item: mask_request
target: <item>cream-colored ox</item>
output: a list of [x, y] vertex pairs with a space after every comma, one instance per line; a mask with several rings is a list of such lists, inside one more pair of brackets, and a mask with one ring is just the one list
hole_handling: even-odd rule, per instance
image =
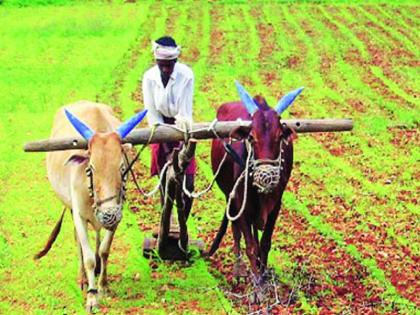
[[[48, 176], [53, 188], [65, 206], [71, 208], [80, 255], [80, 278], [82, 290], [87, 279], [87, 296], [86, 307], [89, 312], [98, 306], [98, 293], [107, 293], [107, 262], [113, 237], [117, 227], [122, 217], [122, 208], [124, 200], [128, 161], [125, 151], [129, 145], [122, 144], [122, 139], [144, 118], [146, 110], [137, 114], [123, 124], [113, 116], [112, 110], [109, 106], [85, 101], [80, 102], [62, 107], [58, 110], [54, 121], [51, 138], [63, 138], [81, 135], [88, 141], [88, 149], [50, 152], [47, 155], [47, 166]], [[61, 225], [62, 215], [45, 248], [35, 258], [40, 258], [46, 254], [57, 236]], [[88, 239], [88, 222], [96, 232], [96, 252], [91, 249]], [[104, 239], [100, 240], [100, 228], [105, 228]], [[99, 276], [98, 287], [95, 283], [95, 274]]]

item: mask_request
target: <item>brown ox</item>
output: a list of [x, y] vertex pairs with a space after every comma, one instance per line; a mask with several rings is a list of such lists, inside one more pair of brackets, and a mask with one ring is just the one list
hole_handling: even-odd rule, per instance
[[[259, 283], [267, 265], [268, 254], [271, 246], [271, 239], [275, 223], [280, 210], [282, 195], [291, 174], [293, 161], [293, 148], [291, 140], [295, 134], [292, 130], [281, 124], [279, 116], [293, 101], [303, 88], [291, 92], [281, 99], [274, 109], [270, 108], [262, 97], [251, 98], [237, 81], [237, 86], [242, 102], [227, 103], [222, 105], [217, 112], [217, 119], [221, 121], [230, 121], [239, 119], [252, 121], [251, 129], [246, 131], [240, 128], [232, 132], [231, 136], [241, 140], [229, 146], [225, 140], [213, 139], [211, 156], [213, 171], [216, 173], [223, 160], [226, 148], [230, 154], [222, 165], [217, 180], [218, 185], [224, 193], [228, 202], [225, 215], [218, 233], [208, 254], [212, 255], [217, 249], [227, 228], [228, 220], [232, 221], [232, 226], [234, 241], [234, 252], [239, 260], [241, 234], [245, 239], [247, 255], [250, 261], [253, 273], [256, 277], [256, 281]], [[262, 237], [259, 236], [259, 230], [263, 230]]]
[[[48, 176], [53, 188], [66, 207], [71, 209], [80, 256], [80, 278], [82, 290], [87, 279], [87, 296], [86, 309], [91, 312], [98, 305], [98, 291], [105, 294], [107, 290], [107, 261], [114, 234], [122, 216], [121, 210], [124, 202], [128, 162], [125, 151], [129, 145], [122, 145], [122, 139], [145, 117], [146, 111], [137, 114], [123, 124], [113, 116], [112, 110], [109, 106], [85, 101], [80, 102], [60, 108], [55, 117], [51, 134], [51, 138], [62, 138], [82, 135], [88, 142], [88, 149], [51, 152], [47, 154], [47, 168]], [[52, 234], [46, 248], [35, 257], [40, 258], [48, 252], [58, 233], [63, 215]], [[88, 239], [88, 222], [96, 232], [96, 252], [91, 249]], [[100, 229], [105, 227], [105, 236], [101, 242], [100, 238]], [[98, 289], [95, 283], [95, 274], [99, 274]]]

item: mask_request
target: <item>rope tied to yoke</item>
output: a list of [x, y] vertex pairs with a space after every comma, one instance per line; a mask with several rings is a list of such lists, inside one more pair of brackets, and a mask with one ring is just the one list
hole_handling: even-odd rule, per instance
[[[195, 129], [194, 132], [197, 132], [205, 130], [210, 131], [214, 134], [214, 136], [222, 142], [225, 149], [225, 153], [212, 179], [209, 184], [204, 190], [196, 192], [188, 190], [186, 186], [186, 174], [184, 174], [182, 184], [182, 188], [184, 193], [187, 197], [192, 198], [199, 198], [211, 190], [217, 178], [220, 173], [229, 153], [235, 153], [231, 148], [232, 138], [227, 142], [218, 134], [215, 128], [218, 121], [216, 117], [211, 123], [210, 126], [205, 128], [199, 129]], [[154, 132], [159, 125], [163, 126], [168, 127], [184, 134], [184, 140], [187, 141], [191, 138], [191, 132], [187, 126], [183, 129], [175, 125], [162, 123], [156, 123], [153, 127], [151, 135], [148, 140], [147, 144], [143, 145], [132, 164], [138, 159], [141, 153], [144, 149], [150, 143]], [[159, 181], [151, 191], [147, 193], [142, 190], [139, 186], [135, 180], [135, 183], [139, 192], [146, 196], [148, 198], [154, 195], [159, 189], [162, 185], [162, 180], [166, 174], [167, 169], [172, 162], [170, 159], [164, 166], [161, 171], [159, 175]], [[239, 158], [232, 156], [236, 162], [242, 162], [240, 161], [236, 161]], [[249, 166], [245, 167], [246, 170]], [[250, 152], [253, 150], [247, 150]], [[241, 179], [244, 177], [241, 175]]]
[[[183, 184], [183, 192], [190, 198], [198, 198], [205, 194], [212, 189], [213, 186], [218, 176], [227, 157], [227, 153], [226, 151], [210, 183], [204, 190], [197, 192], [191, 192], [187, 189], [186, 184], [186, 176], [184, 173], [183, 181], [182, 186]], [[211, 131], [212, 131], [215, 136], [215, 137], [221, 141], [224, 139], [220, 137], [220, 136], [215, 129], [216, 123], [218, 122], [217, 118], [212, 121], [210, 125], [206, 130]]]
[[[168, 168], [172, 161], [170, 160], [165, 163], [159, 174], [159, 181], [155, 186], [150, 192], [146, 192], [140, 187], [135, 178], [135, 175], [132, 169], [133, 164], [138, 160], [141, 154], [148, 145], [150, 144], [154, 134], [158, 126], [165, 126], [184, 133], [184, 139], [186, 139], [190, 136], [185, 134], [190, 132], [182, 129], [170, 124], [160, 123], [155, 123], [152, 127], [151, 133], [148, 140], [146, 144], [143, 145], [136, 155], [136, 157], [129, 164], [127, 171], [130, 171], [137, 189], [139, 193], [143, 195], [147, 198], [149, 198], [159, 191], [159, 189], [162, 185], [162, 180], [165, 175]], [[125, 154], [126, 160], [128, 164], [128, 158]]]
[[[159, 174], [159, 180], [157, 184], [155, 186], [150, 192], [146, 193], [143, 190], [142, 194], [143, 194], [148, 198], [152, 196], [159, 191], [159, 190], [161, 186], [164, 191], [166, 191], [166, 187], [163, 187], [162, 183], [163, 179], [166, 175], [168, 168], [172, 163], [173, 162], [172, 160], [168, 160], [164, 165]], [[153, 127], [155, 128], [160, 125], [163, 126], [171, 128], [175, 130], [183, 133], [184, 141], [187, 142], [191, 138], [191, 134], [190, 129], [187, 123], [184, 124], [185, 128], [186, 129], [183, 129], [175, 125], [163, 123], [156, 123]]]
[[157, 128], [158, 124], [156, 124], [152, 126], [150, 135], [146, 144], [143, 145], [137, 153], [133, 160], [130, 162], [126, 153], [124, 151], [124, 157], [126, 162], [128, 166], [123, 175], [124, 178], [126, 176], [129, 171], [132, 176], [133, 180], [139, 193], [148, 195], [140, 188], [140, 187], [137, 181], [134, 173], [132, 168], [133, 168], [134, 163], [138, 160], [141, 154], [148, 145], [150, 144], [153, 137]]
[[[191, 131], [187, 128], [183, 129], [175, 125], [163, 123], [157, 123], [152, 126], [152, 131], [147, 143], [143, 146], [137, 154], [135, 158], [130, 164], [130, 166], [127, 170], [131, 173], [136, 186], [138, 191], [142, 194], [147, 198], [153, 196], [159, 189], [162, 185], [162, 180], [165, 175], [168, 168], [172, 161], [169, 160], [163, 167], [159, 174], [159, 181], [151, 191], [147, 193], [142, 189], [139, 186], [135, 178], [135, 176], [132, 170], [132, 166], [139, 158], [145, 147], [149, 145], [153, 137], [155, 131], [158, 126], [164, 126], [175, 130], [184, 134], [184, 140], [187, 141], [191, 138]], [[217, 119], [214, 119], [209, 127], [199, 129], [195, 129], [194, 132], [199, 132], [205, 130], [212, 131], [216, 138], [223, 142], [226, 151], [219, 166], [210, 183], [204, 190], [196, 192], [191, 192], [187, 189], [186, 184], [186, 176], [184, 173], [182, 184], [182, 188], [184, 193], [190, 198], [198, 198], [205, 194], [212, 189], [217, 177], [219, 174], [227, 158], [228, 152], [227, 146], [231, 144], [231, 138], [228, 144], [224, 140], [217, 132], [215, 128], [218, 121]], [[129, 159], [126, 157], [127, 161]]]
[[[247, 156], [245, 168], [240, 175], [235, 183], [234, 187], [230, 193], [226, 208], [226, 216], [230, 222], [235, 221], [240, 218], [243, 213], [245, 209], [247, 199], [248, 183], [250, 167], [250, 162], [253, 155], [253, 151], [250, 143], [247, 139], [245, 142], [247, 150]], [[230, 213], [230, 206], [232, 201], [236, 194], [236, 190], [238, 189], [239, 185], [245, 177], [243, 197], [241, 207], [238, 213], [234, 217]]]

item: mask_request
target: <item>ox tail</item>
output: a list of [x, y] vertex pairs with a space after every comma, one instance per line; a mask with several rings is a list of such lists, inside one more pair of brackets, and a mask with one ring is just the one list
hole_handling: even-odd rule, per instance
[[229, 222], [225, 213], [220, 227], [218, 232], [214, 240], [210, 249], [207, 253], [208, 258], [209, 257], [213, 255], [217, 250], [226, 232], [228, 226], [228, 222]]
[[62, 223], [66, 209], [65, 207], [63, 210], [60, 218], [56, 224], [50, 235], [48, 240], [45, 245], [43, 249], [34, 256], [34, 259], [37, 260], [41, 258], [47, 254], [51, 248], [57, 237], [61, 229]]

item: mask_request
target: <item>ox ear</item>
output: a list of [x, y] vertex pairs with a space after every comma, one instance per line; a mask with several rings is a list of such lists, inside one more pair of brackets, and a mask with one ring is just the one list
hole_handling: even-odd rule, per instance
[[126, 121], [117, 129], [117, 133], [120, 135], [121, 139], [125, 137], [133, 130], [135, 126], [143, 120], [147, 113], [147, 109], [142, 111], [136, 114]]
[[238, 140], [242, 140], [248, 137], [250, 132], [250, 129], [248, 128], [242, 127], [244, 126], [240, 126], [232, 130], [229, 136], [234, 139]]
[[64, 109], [65, 113], [66, 116], [75, 129], [79, 132], [80, 135], [88, 141], [91, 139], [95, 132], [87, 125], [81, 121], [81, 120], [71, 113], [66, 109]]
[[258, 110], [258, 106], [257, 105], [254, 101], [253, 99], [241, 84], [237, 81], [235, 81], [235, 84], [239, 95], [242, 102], [246, 108], [248, 112], [251, 116]]
[[301, 93], [304, 88], [305, 87], [301, 87], [297, 89], [290, 92], [281, 98], [277, 104], [275, 108], [276, 112], [280, 115], [291, 105], [297, 96]]
[[87, 154], [72, 154], [74, 155], [70, 156], [64, 164], [65, 165], [81, 165], [87, 163], [89, 160], [89, 155]]
[[298, 136], [295, 130], [292, 128], [287, 127], [284, 123], [283, 125], [282, 132], [282, 136], [287, 140], [285, 141], [292, 142], [298, 138]]

